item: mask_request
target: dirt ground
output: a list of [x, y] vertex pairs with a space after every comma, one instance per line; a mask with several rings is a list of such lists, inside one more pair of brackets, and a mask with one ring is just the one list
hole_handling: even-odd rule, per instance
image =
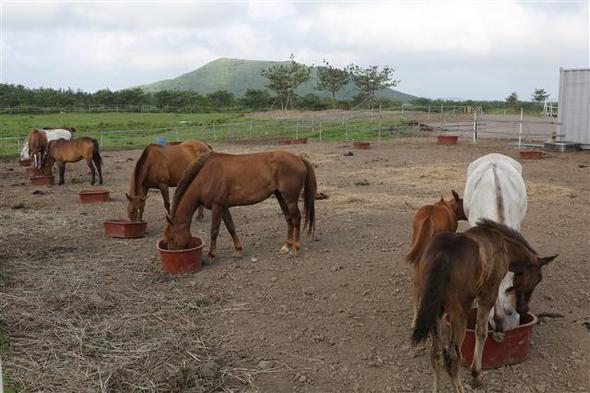
[[[10, 339], [2, 361], [13, 388], [24, 392], [237, 391], [290, 392], [431, 392], [430, 346], [414, 349], [409, 344], [411, 274], [402, 257], [409, 247], [414, 210], [456, 189], [462, 195], [467, 165], [480, 156], [495, 151], [517, 158], [517, 151], [503, 141], [464, 142], [454, 146], [436, 145], [431, 138], [403, 138], [372, 144], [372, 150], [354, 150], [354, 156], [342, 156], [352, 149], [344, 143], [320, 143], [285, 147], [290, 151], [307, 154], [317, 166], [319, 189], [330, 197], [316, 202], [317, 239], [305, 239], [299, 257], [279, 255], [286, 233], [286, 223], [274, 198], [254, 206], [233, 208], [234, 222], [245, 247], [243, 259], [232, 259], [232, 242], [225, 229], [221, 229], [218, 259], [198, 273], [174, 277], [162, 272], [155, 245], [164, 227], [164, 210], [159, 193], [151, 193], [147, 203], [148, 235], [143, 239], [117, 240], [103, 236], [103, 220], [124, 216], [128, 177], [140, 151], [103, 151], [105, 187], [111, 190], [112, 201], [103, 204], [79, 205], [77, 192], [90, 186], [87, 167], [81, 163], [68, 165], [65, 186], [31, 187], [24, 169], [4, 159], [0, 169], [0, 328]], [[461, 370], [467, 392], [590, 392], [590, 330], [582, 324], [590, 318], [589, 266], [590, 156], [586, 153], [553, 153], [538, 161], [522, 161], [529, 194], [529, 209], [522, 232], [541, 255], [559, 254], [559, 258], [545, 269], [543, 281], [537, 288], [531, 304], [531, 312], [561, 314], [543, 319], [535, 328], [528, 360], [520, 364], [484, 372], [484, 387], [475, 391], [469, 385], [469, 371]], [[270, 150], [277, 146], [215, 144], [214, 150], [237, 153]], [[209, 212], [204, 221], [193, 224], [192, 233], [209, 241]], [[443, 391], [452, 391], [447, 376], [443, 375]]]

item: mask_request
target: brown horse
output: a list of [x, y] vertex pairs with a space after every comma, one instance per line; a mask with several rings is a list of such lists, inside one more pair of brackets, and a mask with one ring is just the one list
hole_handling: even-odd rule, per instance
[[280, 251], [285, 253], [298, 251], [300, 247], [300, 228], [301, 216], [298, 205], [298, 199], [303, 189], [304, 198], [305, 220], [304, 228], [311, 236], [315, 229], [315, 197], [317, 189], [316, 177], [312, 164], [307, 160], [285, 151], [274, 151], [261, 153], [237, 155], [210, 153], [200, 158], [185, 174], [175, 192], [171, 214], [167, 217], [168, 223], [164, 232], [164, 238], [169, 249], [181, 249], [187, 247], [191, 238], [190, 228], [191, 218], [197, 207], [204, 206], [212, 211], [210, 259], [217, 255], [216, 241], [219, 231], [220, 220], [223, 220], [232, 238], [236, 254], [241, 254], [242, 246], [237, 234], [229, 211], [229, 207], [257, 204], [274, 194], [285, 216], [288, 227], [287, 239]]
[[48, 154], [43, 165], [42, 171], [46, 174], [49, 174], [56, 160], [58, 164], [60, 178], [59, 185], [64, 185], [65, 163], [76, 162], [85, 159], [91, 171], [92, 177], [91, 184], [95, 185], [95, 171], [97, 171], [99, 176], [100, 184], [103, 184], [102, 171], [102, 159], [100, 155], [98, 142], [94, 139], [89, 137], [83, 137], [73, 140], [58, 139], [50, 142], [48, 148]]
[[420, 299], [421, 285], [419, 271], [420, 265], [420, 261], [428, 245], [435, 235], [445, 232], [455, 232], [458, 225], [458, 220], [467, 220], [463, 211], [463, 201], [456, 192], [452, 190], [453, 199], [449, 201], [444, 200], [443, 197], [436, 203], [424, 206], [419, 209], [414, 216], [412, 241], [411, 248], [404, 258], [414, 267], [413, 290], [413, 314], [411, 328], [415, 326], [417, 312]]
[[[515, 272], [515, 277], [512, 290], [516, 293], [518, 313], [528, 312], [528, 304], [533, 291], [542, 278], [541, 268], [557, 256], [540, 258], [518, 231], [488, 219], [482, 219], [473, 227], [462, 233], [441, 233], [434, 238], [428, 247], [420, 265], [420, 278], [425, 284], [422, 290], [419, 310], [412, 336], [412, 341], [415, 345], [426, 340], [428, 335], [432, 335], [432, 348], [431, 361], [434, 372], [433, 391], [438, 393], [439, 374], [443, 358], [445, 368], [450, 377], [455, 393], [462, 393], [463, 389], [459, 376], [461, 357], [460, 348], [464, 339], [469, 310], [474, 300], [478, 300], [476, 331], [476, 340], [471, 371], [474, 386], [481, 386], [481, 363], [484, 343], [487, 336], [488, 315], [495, 303], [501, 281], [508, 271]], [[450, 322], [450, 340], [443, 339], [441, 332], [441, 319], [445, 311], [448, 315]]]
[[41, 168], [46, 156], [48, 149], [48, 142], [47, 135], [43, 131], [36, 129], [32, 129], [28, 136], [29, 156], [33, 161], [35, 168]]
[[[130, 180], [129, 191], [126, 195], [128, 202], [128, 218], [132, 221], [142, 221], [148, 189], [152, 188], [160, 189], [166, 210], [170, 214], [169, 187], [176, 187], [187, 169], [202, 155], [212, 151], [211, 146], [198, 141], [186, 141], [176, 145], [163, 145], [151, 144], [146, 147], [136, 164]], [[198, 218], [203, 217], [203, 209], [199, 208]]]

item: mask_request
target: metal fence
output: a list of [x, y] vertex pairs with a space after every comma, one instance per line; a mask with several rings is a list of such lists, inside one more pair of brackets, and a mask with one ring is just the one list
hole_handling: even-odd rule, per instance
[[[519, 146], [523, 143], [545, 140], [554, 135], [557, 122], [551, 119], [525, 117], [521, 109], [520, 116], [512, 115], [490, 115], [482, 114], [480, 108], [454, 106], [420, 107], [409, 107], [403, 106], [396, 110], [350, 111], [329, 111], [313, 113], [288, 113], [271, 120], [252, 118], [244, 122], [214, 123], [206, 125], [180, 125], [163, 128], [83, 131], [77, 132], [75, 136], [89, 136], [98, 140], [102, 149], [118, 149], [142, 147], [150, 143], [167, 142], [195, 139], [211, 142], [222, 142], [275, 141], [279, 139], [339, 140], [346, 141], [365, 139], [379, 140], [398, 135], [406, 135], [417, 131], [451, 133], [470, 138], [475, 142], [480, 138], [500, 138], [518, 141]], [[0, 138], [0, 155], [17, 155], [26, 139], [24, 132], [21, 136]]]

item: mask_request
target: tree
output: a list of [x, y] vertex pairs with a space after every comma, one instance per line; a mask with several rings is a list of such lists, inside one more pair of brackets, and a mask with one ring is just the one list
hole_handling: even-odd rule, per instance
[[533, 94], [532, 95], [532, 99], [534, 102], [541, 103], [545, 102], [549, 96], [548, 92], [547, 94], [545, 90], [546, 89], [535, 89]]
[[268, 91], [264, 90], [260, 90], [248, 89], [245, 94], [243, 98], [240, 99], [241, 104], [245, 107], [251, 110], [260, 110], [264, 109], [268, 107], [272, 104], [272, 98]]
[[385, 88], [395, 86], [400, 82], [391, 78], [393, 78], [394, 69], [388, 66], [384, 66], [382, 70], [379, 70], [379, 66], [370, 66], [367, 68], [362, 68], [351, 63], [348, 67], [348, 72], [350, 73], [352, 80], [361, 91], [364, 96], [364, 101], [368, 103], [371, 108], [373, 100], [374, 100], [376, 91]]
[[226, 108], [231, 107], [234, 103], [234, 95], [226, 90], [219, 90], [209, 94], [207, 94], [207, 98], [215, 107], [222, 108]]
[[506, 100], [506, 102], [512, 106], [515, 106], [519, 101], [518, 95], [516, 92], [512, 92], [505, 100]]
[[350, 81], [350, 76], [347, 70], [334, 67], [325, 60], [323, 60], [324, 66], [317, 66], [317, 78], [318, 80], [317, 89], [330, 92], [332, 95], [332, 104], [333, 108], [336, 108], [336, 92], [346, 85]]
[[267, 87], [277, 93], [277, 97], [281, 106], [281, 109], [292, 109], [293, 107], [294, 90], [303, 83], [309, 80], [310, 76], [310, 67], [296, 62], [293, 54], [291, 54], [290, 61], [286, 64], [280, 64], [263, 70], [261, 75], [269, 80]]

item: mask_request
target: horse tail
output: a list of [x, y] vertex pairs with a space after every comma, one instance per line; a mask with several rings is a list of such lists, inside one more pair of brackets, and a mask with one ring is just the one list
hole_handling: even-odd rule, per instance
[[420, 304], [415, 326], [413, 330], [411, 339], [414, 346], [426, 340], [429, 334], [439, 334], [436, 330], [437, 322], [441, 317], [443, 310], [443, 306], [442, 302], [447, 286], [447, 275], [449, 268], [449, 257], [447, 254], [438, 252], [434, 257], [432, 262], [426, 261], [430, 266], [427, 273], [426, 284], [422, 290]]
[[315, 172], [312, 164], [304, 158], [301, 158], [307, 169], [306, 173], [304, 189], [304, 208], [305, 212], [304, 231], [307, 229], [308, 235], [315, 235], [315, 200], [317, 189], [317, 182]]
[[411, 248], [405, 256], [406, 261], [411, 264], [416, 264], [422, 256], [426, 247], [431, 239], [433, 238], [434, 232], [434, 227], [432, 221], [430, 217], [426, 217], [425, 219], [421, 221], [415, 234], [412, 243]]
[[97, 140], [93, 139], [92, 138], [93, 147], [93, 151], [92, 155], [93, 161], [99, 166], [97, 167], [102, 167], [102, 158], [99, 151], [99, 144]]

